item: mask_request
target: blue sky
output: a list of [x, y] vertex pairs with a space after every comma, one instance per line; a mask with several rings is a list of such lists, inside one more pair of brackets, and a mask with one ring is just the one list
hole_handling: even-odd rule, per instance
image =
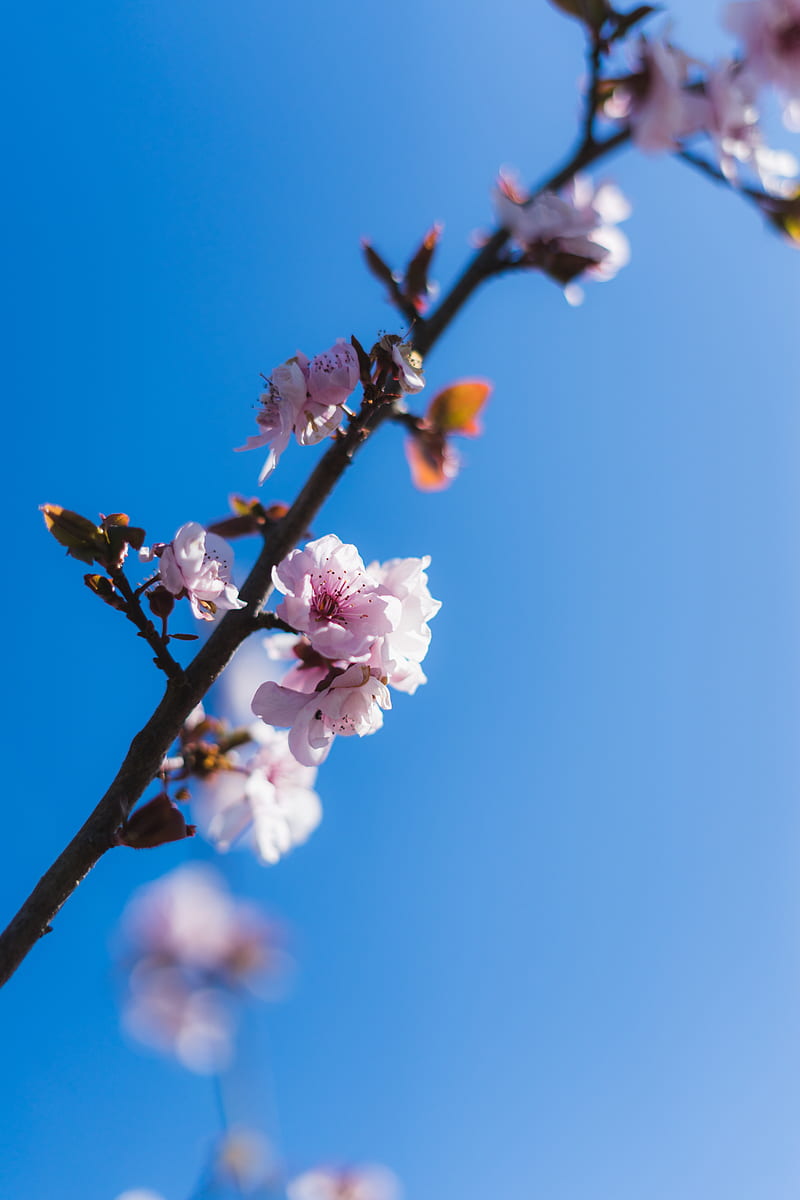
[[[632, 263], [573, 310], [545, 278], [502, 279], [476, 297], [426, 365], [430, 388], [474, 374], [495, 381], [484, 438], [466, 447], [467, 467], [453, 489], [431, 498], [412, 491], [397, 429], [375, 438], [314, 526], [357, 544], [366, 560], [431, 553], [431, 591], [442, 600], [422, 691], [399, 701], [376, 737], [339, 742], [318, 778], [326, 819], [306, 847], [269, 871], [238, 855], [225, 864], [234, 883], [292, 927], [298, 972], [290, 998], [250, 1023], [242, 1061], [226, 1084], [232, 1115], [267, 1129], [294, 1171], [322, 1160], [387, 1162], [404, 1180], [408, 1199], [594, 1200], [791, 1200], [800, 1181], [800, 916], [797, 724], [800, 715], [797, 258], [743, 203], [671, 162], [626, 152], [606, 168], [632, 200]], [[397, 264], [436, 218], [446, 223], [436, 274], [445, 287], [465, 257], [471, 232], [490, 223], [490, 182], [504, 162], [534, 181], [561, 160], [573, 137], [582, 52], [578, 28], [543, 3], [330, 4], [86, 2], [77, 10], [50, 3], [13, 12], [8, 60], [10, 429], [5, 506], [25, 562], [8, 583], [6, 857], [0, 893], [9, 916], [100, 795], [161, 687], [142, 644], [81, 586], [82, 569], [46, 539], [37, 505], [55, 501], [90, 514], [124, 509], [157, 540], [223, 513], [230, 491], [254, 494], [261, 457], [231, 453], [251, 431], [260, 375], [300, 348], [311, 354], [354, 332], [364, 341], [399, 324], [359, 262], [358, 239], [367, 234]], [[187, 1198], [218, 1124], [211, 1085], [125, 1043], [118, 1030], [109, 943], [128, 894], [202, 847], [107, 855], [3, 994], [0, 1193], [15, 1199], [109, 1200], [135, 1184]], [[678, 41], [701, 56], [729, 49], [715, 7], [673, 3]], [[290, 500], [315, 453], [294, 449], [263, 496]]]

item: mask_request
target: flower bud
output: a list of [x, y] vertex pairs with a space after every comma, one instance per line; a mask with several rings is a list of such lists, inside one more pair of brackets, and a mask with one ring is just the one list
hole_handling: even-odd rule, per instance
[[182, 814], [166, 793], [162, 792], [134, 812], [118, 835], [118, 844], [125, 845], [136, 849], [153, 847], [193, 836], [196, 831], [196, 826], [187, 824]]

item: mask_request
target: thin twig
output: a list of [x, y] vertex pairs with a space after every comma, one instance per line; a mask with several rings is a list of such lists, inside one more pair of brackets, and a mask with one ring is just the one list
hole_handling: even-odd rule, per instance
[[252, 623], [254, 630], [258, 629], [277, 630], [300, 636], [299, 631], [273, 613], [271, 612], [263, 612], [256, 614], [253, 618]]
[[676, 153], [675, 157], [691, 166], [706, 177], [717, 183], [725, 186], [730, 190], [752, 201], [757, 205], [775, 198], [762, 191], [740, 185], [726, 176], [717, 166], [687, 148], [683, 148]]
[[170, 680], [179, 681], [183, 679], [183, 669], [168, 651], [165, 638], [159, 634], [152, 622], [143, 611], [138, 592], [134, 591], [121, 568], [108, 571], [116, 589], [123, 597], [125, 601], [124, 614], [137, 628], [154, 652], [154, 661]]

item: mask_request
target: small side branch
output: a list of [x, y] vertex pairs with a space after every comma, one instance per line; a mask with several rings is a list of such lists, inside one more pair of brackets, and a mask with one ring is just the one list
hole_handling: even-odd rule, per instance
[[184, 675], [182, 667], [172, 656], [167, 648], [166, 640], [159, 634], [153, 623], [143, 611], [139, 595], [132, 587], [121, 569], [110, 570], [110, 576], [115, 587], [125, 601], [124, 614], [132, 622], [154, 652], [154, 661], [172, 682], [182, 682]]

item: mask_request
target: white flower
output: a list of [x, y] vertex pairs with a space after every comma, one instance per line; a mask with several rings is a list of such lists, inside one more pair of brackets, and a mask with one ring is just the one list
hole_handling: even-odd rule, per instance
[[299, 764], [289, 748], [287, 733], [260, 723], [253, 726], [252, 733], [260, 748], [238, 768], [218, 772], [203, 784], [198, 798], [199, 816], [209, 838], [222, 853], [228, 851], [236, 840], [247, 834], [262, 863], [275, 863], [292, 848], [304, 843], [321, 821], [322, 811], [318, 795], [313, 789], [317, 769]]

